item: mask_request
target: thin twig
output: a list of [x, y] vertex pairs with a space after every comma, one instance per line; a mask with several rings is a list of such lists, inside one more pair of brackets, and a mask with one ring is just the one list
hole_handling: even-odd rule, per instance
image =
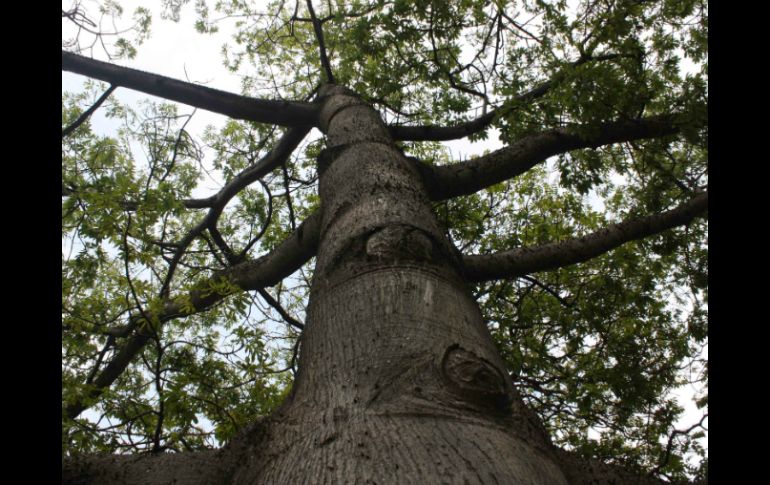
[[70, 134], [86, 121], [91, 116], [95, 110], [99, 108], [109, 96], [117, 87], [116, 85], [111, 85], [97, 100], [92, 106], [85, 111], [71, 124], [62, 130], [62, 138], [64, 138]]
[[321, 23], [316, 16], [315, 12], [312, 5], [312, 0], [307, 0], [307, 4], [312, 21], [315, 33], [319, 46], [320, 60], [323, 68], [327, 83], [335, 84], [335, 79], [331, 69], [330, 63], [327, 54]]
[[266, 290], [262, 289], [258, 289], [257, 291], [264, 300], [280, 314], [283, 319], [292, 326], [300, 330], [304, 329], [304, 325], [290, 315], [286, 311]]

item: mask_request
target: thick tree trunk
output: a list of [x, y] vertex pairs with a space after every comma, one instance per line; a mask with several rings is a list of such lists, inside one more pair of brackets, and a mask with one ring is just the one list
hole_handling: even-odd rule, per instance
[[273, 419], [263, 440], [233, 477], [233, 483], [357, 483], [465, 483], [554, 484], [567, 483], [545, 443], [534, 443], [518, 429], [510, 411], [515, 395], [477, 307], [459, 273], [459, 259], [436, 222], [418, 172], [394, 144], [376, 112], [339, 88], [332, 89], [322, 111], [322, 123], [328, 135], [328, 146], [321, 158], [320, 192], [323, 214], [317, 264], [302, 342], [299, 373], [291, 399]]
[[[204, 462], [217, 464], [198, 468], [183, 465], [188, 483], [280, 484], [447, 483], [480, 484], [567, 484], [555, 453], [544, 434], [525, 417], [474, 300], [462, 277], [460, 260], [432, 214], [428, 196], [418, 172], [394, 144], [376, 112], [349, 93], [336, 87], [329, 88], [320, 119], [328, 138], [327, 149], [320, 158], [320, 192], [323, 210], [316, 268], [301, 348], [300, 369], [291, 397], [277, 413], [217, 453], [220, 458], [212, 461], [209, 454], [200, 455]], [[120, 479], [127, 483], [166, 483], [167, 474], [157, 481], [127, 473]], [[79, 475], [92, 477], [109, 467], [82, 467]], [[116, 477], [105, 483], [121, 483]]]

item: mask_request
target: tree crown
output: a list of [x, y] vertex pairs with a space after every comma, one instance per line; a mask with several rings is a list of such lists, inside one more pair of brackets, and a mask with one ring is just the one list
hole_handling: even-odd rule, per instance
[[[89, 29], [98, 39], [109, 34], [93, 19], [120, 11], [113, 1], [89, 10], [79, 1], [61, 15], [78, 26], [80, 36], [63, 41], [63, 68], [107, 83], [87, 82], [81, 92], [62, 94], [62, 309], [64, 452], [201, 449], [226, 442], [253, 419], [274, 411], [291, 388], [309, 288], [321, 206], [316, 186], [324, 161], [324, 138], [316, 133], [322, 88], [330, 82], [347, 87], [380, 112], [390, 132], [424, 177], [437, 216], [460, 254], [474, 294], [517, 389], [545, 423], [558, 445], [672, 480], [703, 475], [708, 468], [702, 441], [707, 413], [707, 221], [702, 218], [707, 203], [708, 119], [707, 4], [699, 1], [375, 1], [287, 2], [282, 0], [258, 5], [242, 1], [195, 2], [195, 26], [204, 36], [230, 21], [234, 40], [224, 51], [224, 66], [244, 76], [242, 94], [230, 93], [99, 62], [85, 56]], [[150, 10], [140, 8], [134, 17], [134, 33], [91, 53], [99, 57], [131, 57], [149, 32]], [[480, 141], [497, 136], [502, 147], [467, 160], [454, 160], [444, 141], [466, 137]], [[671, 391], [691, 382], [700, 386], [695, 398], [704, 418], [685, 430], [678, 422], [684, 408]], [[186, 126], [198, 108], [225, 114], [232, 119], [196, 139]], [[123, 86], [182, 103], [149, 102], [129, 107], [110, 94]], [[161, 17], [179, 22], [186, 2], [166, 1]], [[106, 135], [92, 123], [90, 106], [119, 127]], [[206, 192], [201, 187], [208, 179], [222, 187]]]

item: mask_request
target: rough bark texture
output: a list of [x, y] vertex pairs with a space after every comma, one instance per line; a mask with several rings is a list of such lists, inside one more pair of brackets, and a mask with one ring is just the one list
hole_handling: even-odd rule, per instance
[[[322, 209], [316, 268], [302, 341], [299, 371], [291, 396], [273, 416], [257, 423], [220, 451], [179, 456], [133, 457], [106, 457], [65, 463], [64, 483], [397, 484], [567, 484], [562, 458], [549, 442], [544, 430], [517, 397], [468, 288], [459, 274], [460, 257], [443, 235], [430, 209], [429, 196], [416, 167], [398, 150], [376, 112], [350, 93], [335, 87], [328, 88], [319, 123], [327, 135], [327, 148], [319, 160]], [[564, 467], [572, 483], [590, 483], [572, 466]]]
[[509, 410], [514, 394], [474, 301], [455, 270], [459, 260], [434, 219], [420, 175], [392, 142], [378, 115], [356, 97], [338, 90], [326, 100], [320, 119], [328, 137], [327, 150], [321, 158], [320, 192], [323, 210], [317, 263], [303, 338], [299, 372], [291, 399], [271, 421], [263, 439], [233, 476], [233, 483], [556, 483], [567, 483], [544, 445], [541, 450], [516, 434]]

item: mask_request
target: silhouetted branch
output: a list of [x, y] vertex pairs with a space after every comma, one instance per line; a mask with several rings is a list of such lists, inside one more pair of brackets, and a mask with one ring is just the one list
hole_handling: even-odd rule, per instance
[[608, 144], [639, 139], [659, 137], [679, 133], [679, 128], [670, 115], [638, 120], [627, 120], [605, 123], [590, 130], [590, 134], [581, 134], [581, 130], [574, 127], [554, 129], [528, 136], [514, 144], [485, 155], [462, 162], [449, 165], [432, 167], [422, 164], [417, 165], [422, 172], [432, 200], [440, 200], [473, 193], [484, 188], [520, 175], [550, 157], [576, 149], [595, 148]]
[[335, 80], [327, 54], [321, 21], [317, 18], [312, 4], [312, 0], [306, 0], [307, 4], [312, 21], [314, 30], [318, 43], [321, 64], [324, 70], [326, 81], [327, 83], [334, 84]]
[[[396, 140], [423, 141], [447, 141], [467, 137], [482, 131], [490, 125], [496, 118], [504, 113], [524, 105], [543, 96], [564, 77], [564, 71], [560, 71], [549, 80], [544, 82], [525, 92], [514, 97], [506, 105], [492, 110], [472, 120], [451, 126], [428, 125], [418, 126], [390, 126], [389, 129], [392, 137]], [[595, 56], [586, 56], [570, 64], [571, 69], [591, 61], [601, 61], [612, 60], [623, 56], [619, 54], [606, 54]]]
[[466, 277], [472, 281], [482, 281], [512, 278], [534, 272], [550, 270], [586, 261], [605, 253], [627, 242], [644, 238], [678, 226], [684, 225], [706, 212], [708, 207], [708, 192], [703, 192], [677, 207], [668, 211], [615, 224], [585, 236], [557, 243], [553, 243], [535, 247], [523, 247], [491, 254], [463, 256]]
[[300, 330], [304, 329], [304, 324], [303, 324], [294, 318], [282, 307], [278, 301], [269, 294], [266, 290], [262, 289], [258, 289], [257, 291], [264, 300], [273, 308], [279, 313], [284, 320], [292, 326]]
[[215, 224], [228, 202], [242, 190], [280, 165], [296, 148], [310, 129], [309, 127], [290, 128], [274, 148], [261, 159], [238, 174], [234, 179], [229, 182], [214, 196], [208, 213], [198, 224], [189, 231], [183, 239], [176, 244], [176, 251], [170, 263], [168, 272], [161, 289], [161, 297], [167, 296], [175, 270], [187, 248], [201, 232]]
[[66, 137], [75, 130], [92, 115], [95, 110], [99, 108], [114, 90], [118, 87], [112, 84], [97, 100], [94, 104], [85, 111], [71, 124], [62, 130], [62, 138]]
[[268, 185], [261, 181], [260, 182], [268, 197], [268, 208], [266, 216], [260, 232], [245, 245], [239, 256], [240, 259], [243, 259], [254, 244], [262, 238], [266, 231], [272, 219], [273, 209], [273, 197]]
[[703, 427], [703, 423], [708, 417], [708, 412], [701, 417], [699, 421], [688, 428], [683, 430], [674, 429], [669, 436], [664, 454], [656, 467], [651, 472], [651, 474], [655, 474], [659, 473], [661, 469], [667, 465], [670, 459], [672, 450], [673, 450], [674, 440], [677, 436], [683, 435], [687, 435], [697, 428]]
[[247, 97], [129, 68], [123, 67], [92, 59], [68, 52], [62, 50], [62, 70], [109, 82], [114, 86], [124, 87], [228, 116], [232, 118], [286, 126], [315, 126], [319, 107], [311, 103], [296, 101], [267, 100]]

